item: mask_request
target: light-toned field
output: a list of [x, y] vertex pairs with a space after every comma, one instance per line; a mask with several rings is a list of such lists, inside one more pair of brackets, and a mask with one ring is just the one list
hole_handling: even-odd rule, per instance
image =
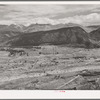
[[[39, 48], [35, 48], [35, 47], [28, 49], [22, 48], [27, 54], [19, 56], [21, 55], [17, 54], [13, 56], [8, 56], [9, 54], [9, 52], [5, 51], [0, 51], [0, 89], [2, 90], [7, 89], [5, 90], [12, 89], [16, 90], [14, 89], [42, 90], [50, 90], [63, 89], [80, 90], [87, 89], [87, 90], [91, 89], [96, 90], [100, 89], [99, 84], [100, 86], [100, 49], [90, 49], [78, 48], [68, 47], [64, 45], [65, 46], [42, 46]], [[17, 50], [20, 48], [12, 48]]]

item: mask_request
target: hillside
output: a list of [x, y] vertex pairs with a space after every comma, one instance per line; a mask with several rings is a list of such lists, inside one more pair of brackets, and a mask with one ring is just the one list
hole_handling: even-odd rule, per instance
[[91, 32], [90, 33], [91, 40], [92, 39], [96, 41], [100, 41], [100, 28], [98, 28], [98, 29]]
[[25, 31], [23, 32], [30, 32], [43, 31], [53, 30], [56, 29], [69, 27], [80, 26], [80, 25], [72, 23], [67, 23], [69, 24], [59, 24], [55, 25], [47, 24], [32, 24], [26, 27]]
[[[15, 24], [9, 25], [0, 25], [0, 46], [33, 46], [45, 44], [51, 44], [56, 45], [65, 44], [77, 47], [77, 46], [82, 47], [87, 47], [85, 46], [92, 47], [94, 45], [98, 46], [100, 44], [97, 42], [100, 38], [99, 33], [100, 33], [100, 29], [98, 27], [100, 26], [88, 26], [87, 29], [83, 26], [78, 25], [76, 24], [70, 23], [68, 24], [60, 24], [56, 25], [44, 24], [32, 24], [26, 27], [27, 26], [19, 25], [13, 25]], [[89, 30], [87, 31], [88, 28], [92, 28], [90, 29], [93, 30], [89, 35], [88, 33]]]
[[32, 24], [28, 26], [20, 25], [13, 24], [9, 25], [0, 25], [0, 43], [4, 42], [18, 35], [29, 33], [35, 32], [42, 31], [52, 30], [62, 28], [66, 26], [66, 27], [75, 26], [74, 24], [70, 24], [66, 25], [62, 24], [61, 26], [61, 24], [57, 25], [43, 24]]
[[15, 36], [23, 34], [21, 33], [23, 32], [18, 32], [10, 31], [0, 31], [0, 43], [4, 42]]
[[16, 36], [7, 42], [6, 45], [15, 46], [32, 46], [44, 44], [49, 44], [58, 45], [63, 44], [78, 45], [76, 44], [83, 46], [90, 45], [91, 43], [89, 39], [88, 33], [86, 31], [79, 27], [70, 27], [66, 28], [62, 28], [54, 30], [47, 31], [43, 31], [28, 33]]
[[85, 26], [82, 28], [86, 30], [84, 31], [87, 31], [89, 33], [93, 31], [98, 29], [99, 27], [100, 29], [100, 25], [88, 25], [90, 26]]
[[0, 25], [0, 32], [7, 31], [20, 32], [25, 32], [23, 31], [27, 28], [23, 25], [20, 25], [13, 24], [9, 25]]
[[23, 32], [25, 27], [22, 25], [16, 25], [13, 24], [9, 25], [0, 25], [0, 43], [1, 43], [8, 40], [13, 37], [24, 33], [25, 32]]

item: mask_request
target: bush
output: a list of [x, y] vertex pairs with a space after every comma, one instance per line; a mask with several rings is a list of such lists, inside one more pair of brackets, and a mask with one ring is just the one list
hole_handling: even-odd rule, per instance
[[91, 47], [91, 43], [88, 41], [87, 42], [86, 40], [85, 45], [87, 49]]
[[41, 52], [38, 53], [41, 54]]

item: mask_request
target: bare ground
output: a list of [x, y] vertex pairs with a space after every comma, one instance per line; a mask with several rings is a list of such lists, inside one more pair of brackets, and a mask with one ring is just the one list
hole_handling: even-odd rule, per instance
[[21, 56], [17, 54], [14, 56], [8, 56], [9, 54], [9, 52], [5, 51], [0, 51], [0, 89], [3, 90], [19, 89], [22, 90], [26, 89], [27, 90], [54, 90], [59, 89], [72, 90], [99, 90], [100, 88], [100, 49], [90, 49], [78, 48], [74, 48], [63, 46], [41, 46], [41, 48], [37, 49], [33, 47], [33, 48], [28, 49], [22, 48], [28, 55], [23, 55]]

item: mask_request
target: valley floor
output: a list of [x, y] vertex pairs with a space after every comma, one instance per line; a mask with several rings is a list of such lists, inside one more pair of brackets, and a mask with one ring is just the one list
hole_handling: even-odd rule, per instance
[[67, 90], [100, 90], [100, 49], [89, 49], [79, 48], [75, 48], [64, 46], [41, 46], [37, 48], [36, 47], [30, 48], [12, 48], [17, 50], [20, 49], [24, 50], [26, 53], [25, 55], [21, 55], [17, 54], [13, 56], [9, 56], [9, 52], [7, 51], [0, 51], [0, 89], [3, 90], [20, 90], [18, 89], [25, 90], [56, 90], [60, 89]]

